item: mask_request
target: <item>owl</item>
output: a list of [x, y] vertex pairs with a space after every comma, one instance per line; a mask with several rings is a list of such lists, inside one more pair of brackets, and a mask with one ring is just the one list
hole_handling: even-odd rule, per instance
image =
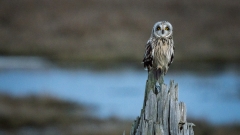
[[154, 24], [151, 35], [148, 41], [147, 42], [145, 49], [145, 53], [143, 61], [144, 67], [146, 69], [149, 71], [152, 70], [155, 77], [158, 81], [159, 76], [161, 75], [165, 75], [167, 72], [170, 65], [173, 61], [174, 55], [174, 51], [173, 32], [173, 28], [171, 24], [169, 22], [165, 21], [161, 21]]

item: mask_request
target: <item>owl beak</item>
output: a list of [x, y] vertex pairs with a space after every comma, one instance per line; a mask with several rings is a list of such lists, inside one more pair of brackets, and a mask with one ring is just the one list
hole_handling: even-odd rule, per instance
[[162, 34], [164, 34], [164, 30], [162, 30]]

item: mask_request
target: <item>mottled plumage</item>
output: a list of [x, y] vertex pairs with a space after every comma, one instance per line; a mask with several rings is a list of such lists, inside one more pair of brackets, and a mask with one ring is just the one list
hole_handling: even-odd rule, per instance
[[147, 71], [153, 70], [153, 73], [155, 74], [156, 80], [161, 74], [165, 75], [167, 72], [170, 65], [173, 61], [174, 55], [174, 51], [173, 34], [173, 30], [172, 26], [169, 22], [165, 21], [160, 21], [162, 22], [157, 22], [154, 26], [152, 30], [152, 33], [146, 45], [144, 59], [143, 58], [144, 67], [149, 70]]

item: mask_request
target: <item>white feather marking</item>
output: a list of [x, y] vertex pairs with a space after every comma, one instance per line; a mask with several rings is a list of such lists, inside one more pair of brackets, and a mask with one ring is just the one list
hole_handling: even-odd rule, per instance
[[154, 58], [154, 50], [156, 49], [152, 49], [152, 55]]

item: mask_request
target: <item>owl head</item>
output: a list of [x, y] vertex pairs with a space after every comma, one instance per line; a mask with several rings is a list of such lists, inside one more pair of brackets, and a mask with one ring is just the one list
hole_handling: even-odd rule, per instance
[[172, 26], [169, 22], [165, 21], [162, 21], [155, 23], [152, 31], [152, 34], [157, 37], [162, 38], [167, 38], [171, 36], [172, 36], [173, 31], [173, 27]]

